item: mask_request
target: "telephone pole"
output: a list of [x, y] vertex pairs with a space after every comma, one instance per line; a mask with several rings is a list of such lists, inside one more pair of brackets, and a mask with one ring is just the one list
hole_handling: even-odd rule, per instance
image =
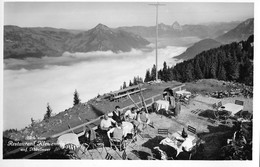
[[151, 5], [152, 5], [156, 7], [156, 82], [158, 79], [158, 6], [163, 6], [166, 4], [161, 4], [157, 2], [158, 3], [152, 4], [148, 4]]

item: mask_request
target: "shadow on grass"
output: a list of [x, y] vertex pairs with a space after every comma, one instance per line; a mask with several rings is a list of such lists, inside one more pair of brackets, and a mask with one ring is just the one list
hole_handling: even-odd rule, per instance
[[172, 116], [175, 116], [174, 111], [168, 110], [170, 111], [166, 111], [165, 109], [160, 109], [158, 112], [158, 114], [169, 118]]
[[208, 128], [209, 132], [198, 133], [197, 136], [205, 142], [205, 143], [201, 145], [201, 150], [196, 152], [196, 154], [194, 154], [192, 159], [201, 160], [222, 160], [221, 155], [221, 148], [225, 145], [227, 144], [227, 139], [232, 138], [233, 136], [234, 128], [223, 125], [216, 126], [218, 127], [208, 125]]
[[199, 116], [207, 118], [216, 119], [215, 114], [214, 116], [214, 111], [209, 109], [207, 110], [205, 110], [198, 114]]
[[147, 160], [149, 155], [150, 156], [152, 156], [148, 153], [143, 151], [132, 150], [131, 152], [141, 159], [142, 160]]
[[253, 114], [248, 111], [244, 111], [242, 110], [238, 112], [235, 114], [235, 116], [245, 118], [243, 119], [247, 119], [251, 120], [253, 116]]
[[164, 139], [165, 138], [161, 136], [157, 136], [155, 137], [150, 139], [146, 142], [141, 145], [144, 147], [146, 147], [152, 150], [154, 147], [159, 146], [160, 141]]
[[177, 151], [173, 148], [169, 146], [165, 145], [159, 144], [165, 137], [159, 136], [157, 136], [153, 138], [148, 140], [148, 141], [142, 144], [143, 147], [145, 147], [149, 148], [152, 152], [156, 159], [160, 159], [160, 156], [158, 151], [154, 149], [154, 147], [158, 147], [166, 153], [168, 157], [175, 158], [175, 157], [177, 153]]

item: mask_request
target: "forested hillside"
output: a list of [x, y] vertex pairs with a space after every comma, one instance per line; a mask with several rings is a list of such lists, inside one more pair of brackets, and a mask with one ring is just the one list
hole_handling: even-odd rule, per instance
[[227, 44], [233, 42], [238, 42], [244, 40], [245, 40], [251, 35], [254, 33], [254, 18], [250, 18], [243, 22], [238, 25], [238, 26], [224, 34], [220, 36], [215, 39], [216, 40], [224, 44]]
[[[228, 81], [234, 81], [244, 83], [248, 85], [253, 85], [253, 49], [254, 45], [253, 41], [254, 37], [252, 35], [245, 41], [230, 43], [232, 44], [223, 45], [217, 48], [211, 49], [207, 51], [202, 52], [192, 59], [180, 63], [173, 67], [168, 67], [165, 62], [163, 69], [159, 70], [158, 75], [161, 80], [167, 81], [174, 80], [183, 82], [187, 82], [199, 79], [207, 78], [211, 78]], [[151, 71], [147, 69], [145, 80], [145, 82], [155, 79], [155, 65]]]
[[209, 39], [206, 39], [202, 40], [198, 42], [197, 42], [190, 47], [183, 53], [178, 56], [173, 57], [174, 59], [178, 59], [187, 60], [194, 58], [195, 56], [203, 51], [209, 50], [210, 49], [219, 47], [221, 44], [222, 43], [215, 41], [217, 40]]

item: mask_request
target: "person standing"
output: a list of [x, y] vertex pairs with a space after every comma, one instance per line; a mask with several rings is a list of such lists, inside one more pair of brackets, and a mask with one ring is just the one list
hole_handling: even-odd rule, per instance
[[171, 97], [171, 95], [168, 91], [165, 96], [165, 100], [169, 102], [169, 107], [167, 112], [169, 112], [174, 115], [175, 115], [174, 111], [176, 106], [175, 99], [172, 95]]
[[109, 115], [112, 119], [116, 121], [117, 123], [122, 121], [121, 117], [121, 113], [120, 108], [119, 106], [116, 106], [114, 111], [111, 113], [109, 113]]
[[176, 103], [175, 112], [175, 116], [177, 119], [179, 115], [181, 110], [181, 103], [179, 101]]

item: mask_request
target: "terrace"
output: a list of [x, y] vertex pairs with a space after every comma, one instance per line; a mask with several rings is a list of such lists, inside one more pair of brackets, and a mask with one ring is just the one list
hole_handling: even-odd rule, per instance
[[[83, 145], [80, 146], [80, 150], [78, 153], [79, 159], [106, 159], [109, 154], [114, 160], [121, 160], [125, 158], [131, 160], [161, 159], [155, 153], [155, 148], [159, 146], [161, 141], [166, 138], [181, 131], [189, 126], [196, 128], [196, 132], [195, 136], [199, 138], [202, 144], [196, 149], [201, 149], [191, 156], [190, 152], [182, 151], [176, 157], [177, 150], [169, 146], [162, 147], [169, 159], [179, 160], [198, 159], [202, 160], [205, 159], [219, 159], [220, 148], [224, 146], [227, 141], [227, 139], [232, 138], [234, 129], [233, 125], [237, 122], [235, 118], [229, 118], [223, 122], [220, 120], [210, 121], [210, 111], [213, 111], [212, 104], [219, 102], [219, 99], [199, 95], [191, 100], [188, 105], [183, 106], [180, 114], [178, 118], [172, 117], [163, 112], [151, 112], [149, 115], [154, 127], [148, 126], [141, 134], [137, 135], [137, 141], [127, 146], [125, 150], [126, 154], [124, 158], [124, 150], [120, 151], [117, 149], [113, 149], [107, 144], [103, 147], [86, 150]], [[237, 98], [244, 101], [244, 110], [252, 112], [252, 102], [248, 99], [241, 97]], [[234, 98], [221, 99], [223, 104], [234, 103]], [[169, 135], [164, 135], [158, 134], [158, 129], [168, 129]]]
[[[221, 101], [224, 106], [229, 103], [233, 103], [237, 100], [243, 101], [243, 111], [247, 111], [237, 115], [237, 117], [244, 117], [249, 120], [253, 117], [246, 117], [247, 114], [252, 115], [253, 111], [253, 105], [252, 98], [248, 98], [240, 95], [233, 97], [228, 97], [220, 98], [210, 97], [205, 93], [204, 95], [200, 94], [196, 97], [192, 96], [190, 103], [181, 105], [181, 111], [177, 118], [169, 115], [164, 112], [158, 112], [150, 106], [162, 98], [162, 92], [167, 88], [182, 87], [182, 84], [177, 82], [168, 82], [170, 83], [150, 84], [146, 84], [141, 88], [145, 88], [143, 94], [146, 104], [149, 109], [149, 116], [153, 123], [154, 128], [148, 126], [142, 134], [137, 136], [137, 141], [126, 147], [126, 151], [127, 159], [137, 160], [152, 159], [155, 157], [154, 152], [156, 147], [160, 146], [160, 142], [167, 137], [175, 134], [185, 128], [189, 126], [196, 128], [196, 136], [203, 142], [201, 150], [191, 156], [188, 152], [182, 152], [176, 156], [176, 150], [171, 147], [164, 147], [164, 151], [166, 152], [170, 159], [186, 159], [213, 160], [220, 159], [221, 152], [221, 148], [227, 144], [227, 139], [231, 139], [235, 131], [235, 125], [238, 119], [230, 117], [224, 120], [215, 117], [212, 105]], [[112, 111], [116, 105], [120, 105], [124, 112], [135, 104], [129, 99], [124, 99], [118, 102], [111, 102], [102, 98], [95, 98], [86, 103], [82, 103], [64, 111], [51, 118], [48, 122], [39, 122], [34, 127], [34, 132], [38, 132], [40, 137], [48, 137], [46, 142], [55, 143], [59, 136], [72, 132], [76, 134], [77, 140], [82, 141], [83, 127], [87, 125], [96, 130], [100, 122], [100, 117], [109, 111]], [[90, 149], [86, 150], [81, 141], [79, 150], [77, 154], [80, 159], [106, 159], [107, 153], [114, 159], [122, 159], [123, 153], [110, 148], [109, 144], [105, 142], [105, 148]], [[31, 158], [38, 159], [53, 159], [68, 158], [54, 151], [32, 152], [22, 152], [20, 147], [5, 154], [3, 158], [10, 158], [18, 156], [27, 159]], [[222, 83], [210, 81], [210, 84], [206, 83], [189, 83], [184, 87], [195, 94], [205, 91], [207, 92], [226, 89]], [[131, 94], [132, 99], [138, 106], [142, 107], [138, 94]], [[158, 134], [158, 129], [167, 129], [170, 135], [164, 135]], [[29, 132], [29, 129], [25, 129]]]

